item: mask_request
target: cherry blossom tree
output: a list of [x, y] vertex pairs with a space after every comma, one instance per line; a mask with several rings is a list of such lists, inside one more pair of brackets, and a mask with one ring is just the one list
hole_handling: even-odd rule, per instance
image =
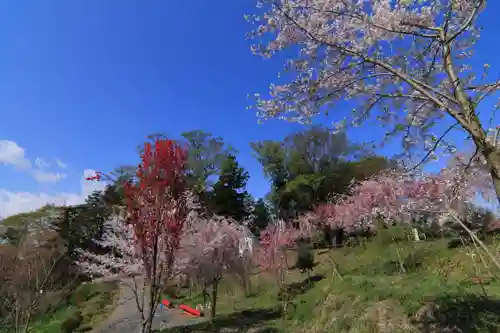
[[[383, 172], [369, 179], [358, 184], [353, 184], [350, 194], [340, 198], [335, 202], [319, 206], [316, 211], [318, 219], [301, 220], [306, 223], [326, 223], [335, 228], [347, 228], [353, 230], [364, 228], [375, 228], [374, 221], [381, 221], [387, 224], [400, 223], [410, 223], [421, 218], [443, 225], [444, 221], [449, 221], [461, 227], [469, 236], [489, 257], [496, 267], [500, 270], [500, 263], [486, 246], [468, 226], [473, 218], [473, 213], [468, 209], [468, 205], [475, 202], [479, 196], [486, 200], [496, 200], [496, 192], [482, 163], [478, 165], [472, 164], [465, 168], [462, 165], [463, 161], [458, 157], [438, 174], [406, 173], [401, 170], [393, 170], [389, 172]], [[466, 156], [465, 160], [478, 161]]]
[[80, 249], [78, 249], [79, 258], [77, 262], [81, 272], [93, 278], [104, 277], [106, 278], [115, 276], [120, 277], [134, 277], [142, 274], [142, 269], [141, 258], [134, 245], [135, 236], [132, 227], [126, 221], [123, 215], [118, 214], [113, 216], [105, 222], [103, 235], [100, 240], [95, 240], [95, 243], [103, 249], [103, 253], [96, 253]]
[[[271, 85], [269, 98], [255, 94], [255, 105], [261, 118], [279, 118], [308, 123], [312, 117], [322, 113], [326, 114], [343, 99], [355, 106], [350, 115], [338, 114], [337, 130], [360, 126], [364, 121], [379, 122], [386, 130], [382, 143], [394, 137], [402, 138], [403, 149], [416, 167], [442, 153], [452, 153], [456, 148], [446, 138], [454, 129], [462, 129], [478, 149], [475, 153], [484, 159], [496, 189], [497, 200], [500, 201], [500, 145], [498, 141], [500, 129], [495, 113], [500, 105], [500, 101], [493, 106], [488, 104], [500, 88], [500, 80], [491, 80], [489, 64], [473, 71], [472, 58], [479, 35], [478, 18], [486, 7], [486, 0], [289, 0], [258, 0], [259, 13], [246, 18], [258, 27], [248, 36], [259, 41], [251, 50], [267, 59], [280, 51], [298, 52], [296, 56], [286, 62], [285, 71], [288, 82]], [[484, 114], [489, 107], [492, 111], [491, 116]], [[479, 114], [479, 104], [483, 111]]]
[[[176, 259], [187, 216], [187, 198], [184, 184], [186, 153], [182, 147], [167, 139], [158, 139], [152, 144], [147, 142], [140, 156], [141, 160], [137, 170], [136, 181], [126, 183], [124, 187], [126, 207], [126, 212], [107, 222], [104, 238], [100, 245], [111, 248], [112, 252], [107, 255], [93, 255], [89, 253], [82, 253], [80, 265], [92, 274], [120, 274], [128, 276], [140, 275], [143, 280], [141, 293], [135, 277], [132, 288], [136, 297], [136, 302], [142, 319], [141, 332], [146, 333], [151, 332], [153, 318], [160, 300], [160, 284], [173, 278], [176, 273]], [[101, 173], [91, 178], [97, 180], [104, 179]]]
[[471, 159], [467, 155], [462, 158], [458, 156], [437, 174], [428, 174], [420, 172], [407, 173], [400, 170], [392, 170], [380, 173], [362, 182], [352, 184], [349, 194], [341, 196], [330, 203], [320, 205], [315, 208], [316, 220], [308, 219], [313, 223], [325, 223], [335, 229], [344, 229], [348, 231], [364, 228], [373, 228], [376, 220], [389, 224], [394, 223], [410, 223], [422, 217], [436, 222], [442, 219], [443, 215], [463, 216], [467, 203], [471, 203], [479, 196], [488, 201], [495, 199], [495, 190], [483, 165], [479, 164], [480, 160], [473, 160], [467, 169], [463, 167], [462, 163]]
[[219, 284], [222, 278], [227, 274], [236, 274], [241, 270], [241, 266], [249, 259], [250, 253], [247, 251], [240, 251], [250, 234], [249, 229], [230, 219], [218, 216], [213, 216], [209, 218], [198, 215], [197, 220], [186, 233], [182, 240], [182, 254], [179, 265], [181, 270], [190, 277], [196, 277], [201, 287], [205, 298], [210, 287], [212, 292], [210, 296], [211, 302], [211, 318], [213, 319], [216, 314], [217, 296]]
[[[256, 261], [255, 252], [258, 245], [256, 240], [251, 233], [249, 234], [245, 229], [245, 234], [242, 239], [240, 243], [239, 252], [239, 260], [236, 261], [232, 268], [232, 273], [238, 281], [244, 292], [245, 296], [250, 296], [252, 286], [250, 277], [252, 272], [256, 269], [257, 265]], [[251, 231], [249, 224], [244, 227]]]
[[263, 271], [267, 272], [273, 276], [278, 286], [283, 302], [283, 313], [286, 314], [288, 301], [288, 296], [286, 291], [285, 278], [289, 268], [287, 255], [287, 251], [290, 247], [294, 246], [296, 241], [301, 235], [298, 230], [282, 222], [281, 220], [276, 223], [270, 224], [260, 233], [260, 242], [257, 254], [258, 261]]

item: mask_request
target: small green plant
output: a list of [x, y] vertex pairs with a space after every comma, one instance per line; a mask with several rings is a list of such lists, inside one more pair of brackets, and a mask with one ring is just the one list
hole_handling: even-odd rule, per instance
[[427, 251], [424, 249], [418, 249], [410, 252], [405, 256], [399, 257], [395, 260], [391, 260], [386, 262], [383, 266], [383, 272], [388, 275], [408, 274], [417, 272], [423, 265], [424, 261], [427, 256]]
[[299, 246], [298, 251], [297, 261], [295, 266], [303, 272], [307, 272], [309, 278], [310, 275], [310, 271], [314, 268], [314, 255], [311, 248], [309, 244], [305, 242], [301, 242]]
[[326, 239], [327, 237], [326, 232], [323, 230], [316, 230], [313, 234], [311, 238], [311, 243], [313, 247], [314, 248], [318, 249], [320, 248], [324, 248], [328, 246]]
[[70, 302], [74, 305], [78, 305], [82, 303], [87, 301], [93, 297], [99, 294], [100, 291], [97, 285], [90, 283], [85, 283], [80, 286], [75, 290], [71, 296]]
[[83, 320], [83, 317], [80, 311], [79, 311], [74, 312], [74, 313], [61, 323], [61, 331], [64, 333], [71, 333], [75, 331], [81, 324]]
[[375, 240], [379, 245], [384, 246], [391, 244], [398, 243], [403, 243], [409, 241], [411, 238], [411, 228], [406, 225], [398, 225], [386, 226], [380, 223], [377, 226], [377, 236]]

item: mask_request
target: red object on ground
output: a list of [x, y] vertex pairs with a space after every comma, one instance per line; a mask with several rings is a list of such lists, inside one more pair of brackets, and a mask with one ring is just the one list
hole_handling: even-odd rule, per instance
[[170, 308], [171, 306], [171, 304], [168, 300], [164, 299], [163, 298], [162, 303], [166, 308]]
[[180, 309], [188, 313], [196, 316], [200, 316], [202, 315], [201, 312], [188, 306], [182, 304], [182, 305], [179, 306]]
[[183, 311], [182, 314], [188, 316], [193, 317], [197, 317], [197, 316], [188, 312]]

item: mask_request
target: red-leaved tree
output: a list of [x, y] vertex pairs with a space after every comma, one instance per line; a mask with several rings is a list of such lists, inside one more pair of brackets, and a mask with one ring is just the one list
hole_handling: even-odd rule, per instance
[[137, 183], [128, 182], [125, 187], [125, 196], [127, 208], [127, 221], [132, 228], [134, 235], [134, 245], [142, 262], [147, 292], [148, 304], [142, 309], [143, 317], [142, 332], [150, 332], [154, 315], [160, 300], [160, 284], [166, 282], [174, 276], [174, 267], [176, 256], [183, 230], [187, 211], [185, 203], [185, 166], [187, 154], [185, 150], [171, 140], [157, 140], [152, 144], [146, 142], [137, 173]]
[[[122, 277], [132, 277], [133, 285], [131, 286], [142, 321], [140, 329], [142, 333], [151, 333], [153, 318], [160, 300], [160, 285], [167, 282], [176, 275], [176, 259], [188, 214], [189, 196], [185, 189], [185, 173], [186, 151], [171, 140], [162, 139], [145, 145], [135, 179], [124, 184], [126, 208], [126, 212], [120, 212], [105, 223], [103, 239], [95, 242], [110, 250], [105, 254], [96, 254], [81, 250], [78, 265], [86, 272], [93, 276], [101, 276], [118, 275]], [[88, 180], [103, 180], [108, 178], [101, 172]]]

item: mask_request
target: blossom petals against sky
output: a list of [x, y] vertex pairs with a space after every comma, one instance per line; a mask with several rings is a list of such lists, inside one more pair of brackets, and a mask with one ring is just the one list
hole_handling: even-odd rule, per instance
[[[252, 55], [249, 42], [244, 35], [253, 28], [242, 17], [254, 11], [256, 0], [219, 0], [165, 1], [107, 0], [71, 1], [53, 0], [24, 2], [11, 0], [0, 3], [0, 41], [3, 47], [0, 56], [0, 109], [2, 113], [0, 141], [0, 213], [3, 217], [22, 211], [30, 210], [51, 202], [79, 202], [97, 184], [81, 183], [84, 170], [110, 171], [123, 164], [136, 164], [138, 159], [136, 148], [150, 133], [163, 132], [175, 137], [186, 131], [201, 129], [221, 137], [239, 151], [238, 160], [250, 173], [249, 192], [258, 197], [263, 196], [270, 188], [249, 146], [249, 142], [266, 139], [277, 140], [302, 126], [280, 121], [270, 121], [258, 126], [254, 112], [245, 111], [248, 104], [247, 94], [266, 91], [283, 67], [283, 56], [267, 61]], [[485, 41], [479, 61], [490, 62], [492, 70], [500, 67], [500, 63], [488, 54], [491, 47], [495, 47], [495, 33], [487, 30], [495, 27], [495, 9], [493, 5], [483, 34]], [[384, 134], [374, 126], [368, 131], [362, 128], [351, 136], [361, 141], [372, 141]]]

